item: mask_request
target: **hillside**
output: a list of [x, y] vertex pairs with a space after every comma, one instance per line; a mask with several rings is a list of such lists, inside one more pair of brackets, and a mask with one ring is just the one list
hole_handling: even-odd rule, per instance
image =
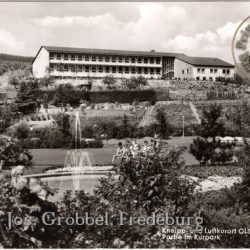
[[18, 62], [31, 63], [33, 59], [33, 57], [29, 57], [23, 56], [15, 55], [0, 53], [0, 62]]
[[[31, 65], [33, 58], [34, 57], [29, 57], [14, 55], [0, 53], [0, 76], [4, 76], [6, 74], [16, 71], [28, 69]], [[6, 85], [2, 83], [7, 81], [4, 80], [2, 78], [0, 82], [1, 85]], [[8, 76], [4, 77], [6, 78], [7, 77], [8, 79]]]

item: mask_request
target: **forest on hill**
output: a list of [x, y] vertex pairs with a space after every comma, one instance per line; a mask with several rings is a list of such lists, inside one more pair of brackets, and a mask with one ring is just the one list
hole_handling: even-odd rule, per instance
[[33, 59], [33, 57], [29, 57], [23, 56], [15, 55], [0, 53], [0, 61], [9, 61], [20, 62], [24, 62], [31, 63]]

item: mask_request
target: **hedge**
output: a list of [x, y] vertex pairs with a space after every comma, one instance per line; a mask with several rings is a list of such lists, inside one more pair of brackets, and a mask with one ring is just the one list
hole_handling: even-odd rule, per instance
[[150, 101], [155, 101], [156, 99], [156, 94], [154, 90], [109, 90], [105, 91], [92, 91], [87, 93], [88, 100], [92, 103], [100, 103], [109, 102], [113, 103], [117, 102], [122, 103], [133, 103], [135, 100], [139, 102]]
[[[156, 99], [156, 94], [154, 90], [112, 90], [98, 91], [94, 91], [84, 92], [83, 90], [79, 90], [74, 88], [66, 90], [68, 94], [68, 98], [70, 96], [74, 96], [74, 105], [75, 103], [76, 99], [79, 99], [79, 103], [81, 99], [89, 101], [91, 103], [103, 103], [108, 102], [113, 103], [117, 102], [122, 103], [133, 103], [135, 100], [139, 102], [150, 101], [155, 101]], [[38, 98], [43, 98], [45, 92], [48, 96], [48, 100], [53, 100], [57, 92], [57, 90], [43, 90], [38, 89], [30, 91], [30, 92], [29, 96], [34, 100]], [[63, 100], [57, 100], [58, 103], [64, 103], [64, 98], [60, 98]]]

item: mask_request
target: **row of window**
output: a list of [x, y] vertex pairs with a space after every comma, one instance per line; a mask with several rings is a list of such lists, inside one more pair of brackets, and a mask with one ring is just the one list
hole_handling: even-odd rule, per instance
[[97, 61], [102, 62], [116, 62], [135, 63], [142, 63], [149, 64], [147, 63], [154, 64], [160, 64], [161, 60], [161, 58], [147, 57], [139, 57], [119, 56], [113, 56], [105, 55], [107, 56], [99, 55], [82, 54], [68, 53], [60, 53], [50, 52], [50, 58], [51, 60], [55, 59], [60, 60], [69, 60], [76, 61], [74, 60], [83, 61], [93, 61], [93, 62]]
[[70, 71], [73, 72], [90, 72], [97, 73], [95, 72], [104, 73], [119, 73], [124, 74], [122, 73], [143, 74], [160, 74], [162, 69], [158, 68], [136, 67], [126, 67], [118, 66], [120, 67], [112, 66], [108, 66], [84, 65], [64, 64], [52, 64], [51, 62], [50, 67], [50, 71], [56, 70], [64, 72]]
[[[186, 73], [189, 74], [190, 72], [190, 70], [188, 69], [186, 69]], [[185, 70], [182, 70], [182, 74], [185, 74]]]
[[209, 78], [203, 77], [196, 77], [196, 80], [208, 80], [213, 81], [213, 77], [207, 77]]
[[[205, 68], [197, 68], [197, 73], [205, 73]], [[224, 74], [230, 74], [230, 69], [223, 69], [222, 72]], [[214, 73], [214, 74], [218, 73], [218, 69], [212, 69], [214, 68], [210, 69], [210, 73]]]

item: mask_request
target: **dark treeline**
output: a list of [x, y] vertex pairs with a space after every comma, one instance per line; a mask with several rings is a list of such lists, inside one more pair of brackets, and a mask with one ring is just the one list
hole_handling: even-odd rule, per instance
[[0, 60], [12, 61], [25, 62], [32, 62], [33, 58], [33, 57], [20, 56], [16, 55], [12, 55], [8, 54], [0, 53]]

